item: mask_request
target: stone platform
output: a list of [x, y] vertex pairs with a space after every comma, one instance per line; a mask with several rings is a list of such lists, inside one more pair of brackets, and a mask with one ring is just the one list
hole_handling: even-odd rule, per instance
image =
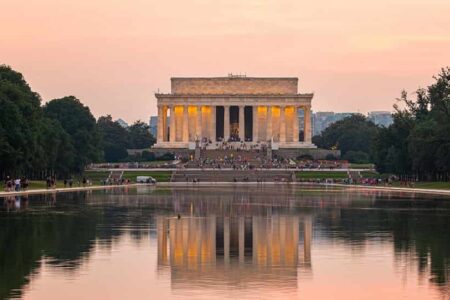
[[221, 169], [213, 170], [193, 170], [187, 169], [185, 170], [177, 170], [172, 176], [171, 182], [192, 182], [195, 180], [201, 182], [292, 182], [295, 177], [294, 171], [284, 170], [272, 170], [268, 172], [267, 170], [225, 170]]

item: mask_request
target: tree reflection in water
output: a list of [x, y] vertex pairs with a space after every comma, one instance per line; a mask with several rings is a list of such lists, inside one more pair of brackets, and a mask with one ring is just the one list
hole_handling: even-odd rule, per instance
[[186, 284], [205, 286], [205, 276], [231, 286], [239, 282], [268, 282], [296, 290], [298, 269], [311, 273], [314, 268], [311, 252], [315, 236], [331, 241], [336, 240], [355, 246], [371, 241], [392, 243], [394, 249], [397, 269], [404, 265], [417, 265], [417, 272], [431, 284], [439, 288], [444, 295], [448, 293], [450, 252], [450, 201], [443, 199], [427, 199], [417, 196], [372, 192], [319, 191], [315, 189], [303, 190], [293, 187], [284, 186], [267, 188], [255, 187], [247, 188], [153, 189], [149, 188], [45, 195], [4, 199], [3, 209], [0, 213], [0, 298], [19, 297], [35, 274], [39, 273], [43, 262], [66, 273], [75, 272], [90, 256], [96, 245], [112, 249], [116, 240], [126, 234], [138, 241], [150, 234], [158, 243], [158, 272], [169, 272], [173, 289], [184, 289]]

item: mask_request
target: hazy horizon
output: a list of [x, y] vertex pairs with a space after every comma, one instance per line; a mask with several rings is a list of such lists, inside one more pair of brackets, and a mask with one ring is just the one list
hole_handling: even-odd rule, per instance
[[391, 109], [402, 89], [412, 92], [433, 82], [432, 76], [450, 63], [450, 36], [449, 1], [431, 0], [361, 2], [355, 0], [327, 3], [288, 0], [244, 1], [233, 0], [213, 1], [200, 0], [188, 1], [90, 1], [82, 0], [75, 2], [51, 0], [30, 1], [16, 0], [1, 0], [3, 25], [0, 29], [0, 61], [23, 74], [33, 89], [41, 95], [44, 101], [73, 94], [89, 107], [96, 117], [110, 113], [114, 119], [121, 118], [130, 123], [138, 119], [147, 122], [150, 115], [156, 115], [156, 101], [154, 94], [158, 89], [162, 92], [170, 92], [170, 77], [183, 76], [225, 76], [229, 73], [240, 73], [260, 77], [280, 76], [299, 77], [299, 92], [314, 92], [313, 111], [362, 112]]

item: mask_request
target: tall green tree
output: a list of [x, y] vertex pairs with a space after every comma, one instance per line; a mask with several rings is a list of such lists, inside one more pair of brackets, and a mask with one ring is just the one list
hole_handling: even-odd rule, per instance
[[0, 163], [1, 175], [12, 175], [27, 171], [33, 168], [34, 159], [34, 155], [37, 149], [37, 139], [41, 117], [41, 111], [40, 106], [41, 98], [37, 93], [33, 92], [21, 74], [4, 65], [0, 65]]
[[136, 149], [141, 149], [148, 148], [153, 145], [156, 141], [156, 140], [150, 132], [149, 126], [147, 124], [140, 121], [136, 121], [135, 123], [128, 128], [129, 134], [129, 148]]
[[401, 109], [399, 105], [395, 105], [394, 123], [385, 130], [381, 131], [374, 146], [374, 155], [377, 168], [382, 172], [413, 175], [423, 179], [433, 179], [446, 180], [450, 179], [450, 68], [444, 68], [438, 76], [434, 77], [435, 82], [426, 89], [418, 89], [415, 99], [410, 99], [406, 92], [402, 92], [401, 96], [398, 100], [403, 104]]
[[55, 99], [47, 103], [43, 108], [45, 117], [58, 121], [61, 126], [70, 138], [71, 145], [73, 146], [74, 152], [73, 159], [74, 157], [73, 172], [81, 173], [87, 164], [94, 162], [99, 161], [101, 157], [100, 138], [96, 122], [88, 107], [83, 105], [75, 96], [70, 96], [59, 99]]
[[97, 126], [102, 139], [102, 143], [101, 146], [103, 150], [104, 160], [107, 162], [116, 162], [126, 158], [128, 155], [127, 151], [128, 141], [128, 133], [127, 129], [123, 128], [118, 122], [113, 121], [110, 115], [99, 117], [97, 122]]
[[368, 162], [370, 155], [373, 142], [380, 128], [361, 114], [355, 114], [332, 124], [328, 127], [318, 136], [313, 137], [313, 141], [318, 147], [326, 149], [336, 149], [341, 150], [342, 157], [348, 159], [353, 162]]

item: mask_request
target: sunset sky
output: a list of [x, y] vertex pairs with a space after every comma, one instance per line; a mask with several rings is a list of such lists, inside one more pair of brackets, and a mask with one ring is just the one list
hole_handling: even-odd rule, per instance
[[432, 83], [432, 76], [445, 66], [450, 65], [450, 0], [444, 0], [331, 0], [327, 1], [313, 0], [158, 0], [80, 0], [74, 1], [52, 0], [0, 0], [1, 23], [0, 30], [0, 61], [23, 73], [34, 90], [41, 94], [44, 101], [73, 94], [91, 108], [96, 117], [107, 114], [132, 122], [138, 119], [148, 121], [149, 116], [156, 113], [155, 91], [170, 92], [170, 76], [225, 76], [229, 73], [244, 73], [248, 76], [299, 76], [300, 92], [314, 92], [313, 111], [353, 111], [390, 110], [402, 88], [411, 91]]

